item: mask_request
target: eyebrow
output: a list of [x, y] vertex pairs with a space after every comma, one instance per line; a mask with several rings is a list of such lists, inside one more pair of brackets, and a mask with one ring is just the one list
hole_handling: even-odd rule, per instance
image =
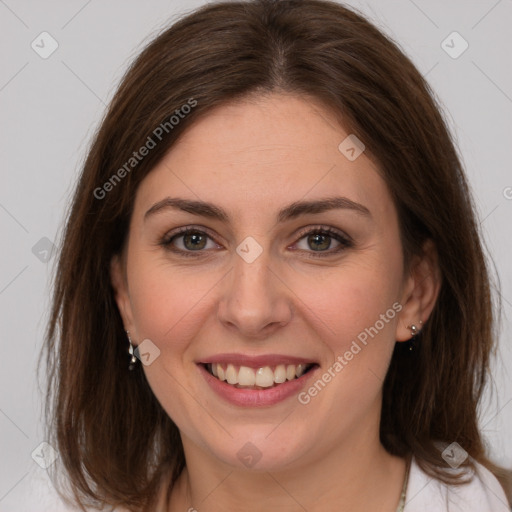
[[[322, 199], [307, 201], [300, 201], [294, 202], [280, 210], [277, 216], [277, 222], [283, 222], [308, 214], [319, 214], [330, 210], [339, 209], [343, 209], [350, 210], [367, 217], [371, 218], [371, 214], [368, 208], [345, 197], [328, 197]], [[211, 203], [201, 201], [179, 198], [166, 197], [152, 206], [144, 215], [144, 222], [151, 216], [169, 209], [181, 210], [192, 214], [209, 218], [229, 223], [229, 215], [221, 208]]]

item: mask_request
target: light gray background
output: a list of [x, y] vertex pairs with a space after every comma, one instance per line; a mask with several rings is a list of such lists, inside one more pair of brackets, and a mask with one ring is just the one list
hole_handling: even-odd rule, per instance
[[[45, 236], [57, 244], [66, 208], [90, 139], [127, 65], [149, 39], [181, 14], [205, 3], [198, 0], [155, 0], [151, 2], [80, 0], [39, 1], [0, 0], [0, 47], [3, 51], [0, 72], [1, 145], [0, 156], [0, 225], [1, 229], [0, 302], [1, 334], [0, 387], [0, 512], [60, 510], [52, 501], [46, 471], [36, 464], [30, 455], [43, 440], [40, 422], [41, 396], [35, 377], [35, 364], [40, 350], [49, 304], [49, 277], [54, 258], [42, 263], [44, 252], [31, 249]], [[512, 467], [512, 345], [510, 341], [510, 319], [512, 311], [512, 241], [510, 223], [512, 216], [512, 143], [512, 95], [511, 48], [512, 0], [387, 0], [366, 2], [350, 1], [396, 40], [428, 79], [445, 108], [475, 194], [486, 241], [501, 280], [504, 316], [498, 357], [494, 372], [497, 392], [483, 409], [481, 424], [495, 460]], [[458, 31], [470, 46], [457, 60], [449, 56], [440, 44], [452, 31]], [[45, 30], [58, 42], [58, 48], [47, 60], [40, 57], [30, 45]], [[460, 43], [447, 41], [458, 50]]]

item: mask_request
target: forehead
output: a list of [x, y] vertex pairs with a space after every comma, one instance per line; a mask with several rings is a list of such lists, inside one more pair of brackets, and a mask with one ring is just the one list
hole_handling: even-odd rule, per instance
[[364, 204], [371, 204], [377, 215], [385, 215], [392, 205], [386, 186], [373, 162], [363, 153], [352, 162], [338, 148], [350, 135], [321, 104], [309, 98], [277, 94], [268, 96], [219, 106], [193, 124], [142, 182], [137, 193], [135, 211], [145, 208], [144, 212], [154, 203], [167, 195], [184, 197], [221, 204], [239, 218], [269, 211], [274, 212], [284, 205], [297, 200], [339, 195]]

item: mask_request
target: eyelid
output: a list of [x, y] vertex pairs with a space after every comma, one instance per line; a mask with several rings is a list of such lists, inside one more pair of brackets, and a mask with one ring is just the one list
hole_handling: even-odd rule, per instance
[[214, 240], [218, 236], [208, 228], [198, 225], [187, 225], [168, 231], [162, 238], [165, 240], [169, 240], [176, 236], [189, 233], [187, 232], [198, 232], [207, 234], [210, 238]]
[[347, 242], [354, 243], [354, 240], [345, 232], [333, 227], [325, 225], [310, 225], [298, 231], [294, 236], [295, 237], [303, 238], [304, 236], [318, 232], [326, 233], [332, 235], [336, 235], [343, 239]]

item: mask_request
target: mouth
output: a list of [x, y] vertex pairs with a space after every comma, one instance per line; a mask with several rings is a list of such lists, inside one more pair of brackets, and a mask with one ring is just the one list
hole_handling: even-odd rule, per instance
[[238, 389], [257, 390], [264, 390], [278, 387], [287, 382], [297, 380], [304, 376], [314, 369], [319, 366], [316, 362], [295, 364], [291, 363], [287, 364], [285, 363], [273, 365], [255, 367], [223, 362], [210, 362], [208, 363], [198, 363], [212, 376], [218, 380]]

